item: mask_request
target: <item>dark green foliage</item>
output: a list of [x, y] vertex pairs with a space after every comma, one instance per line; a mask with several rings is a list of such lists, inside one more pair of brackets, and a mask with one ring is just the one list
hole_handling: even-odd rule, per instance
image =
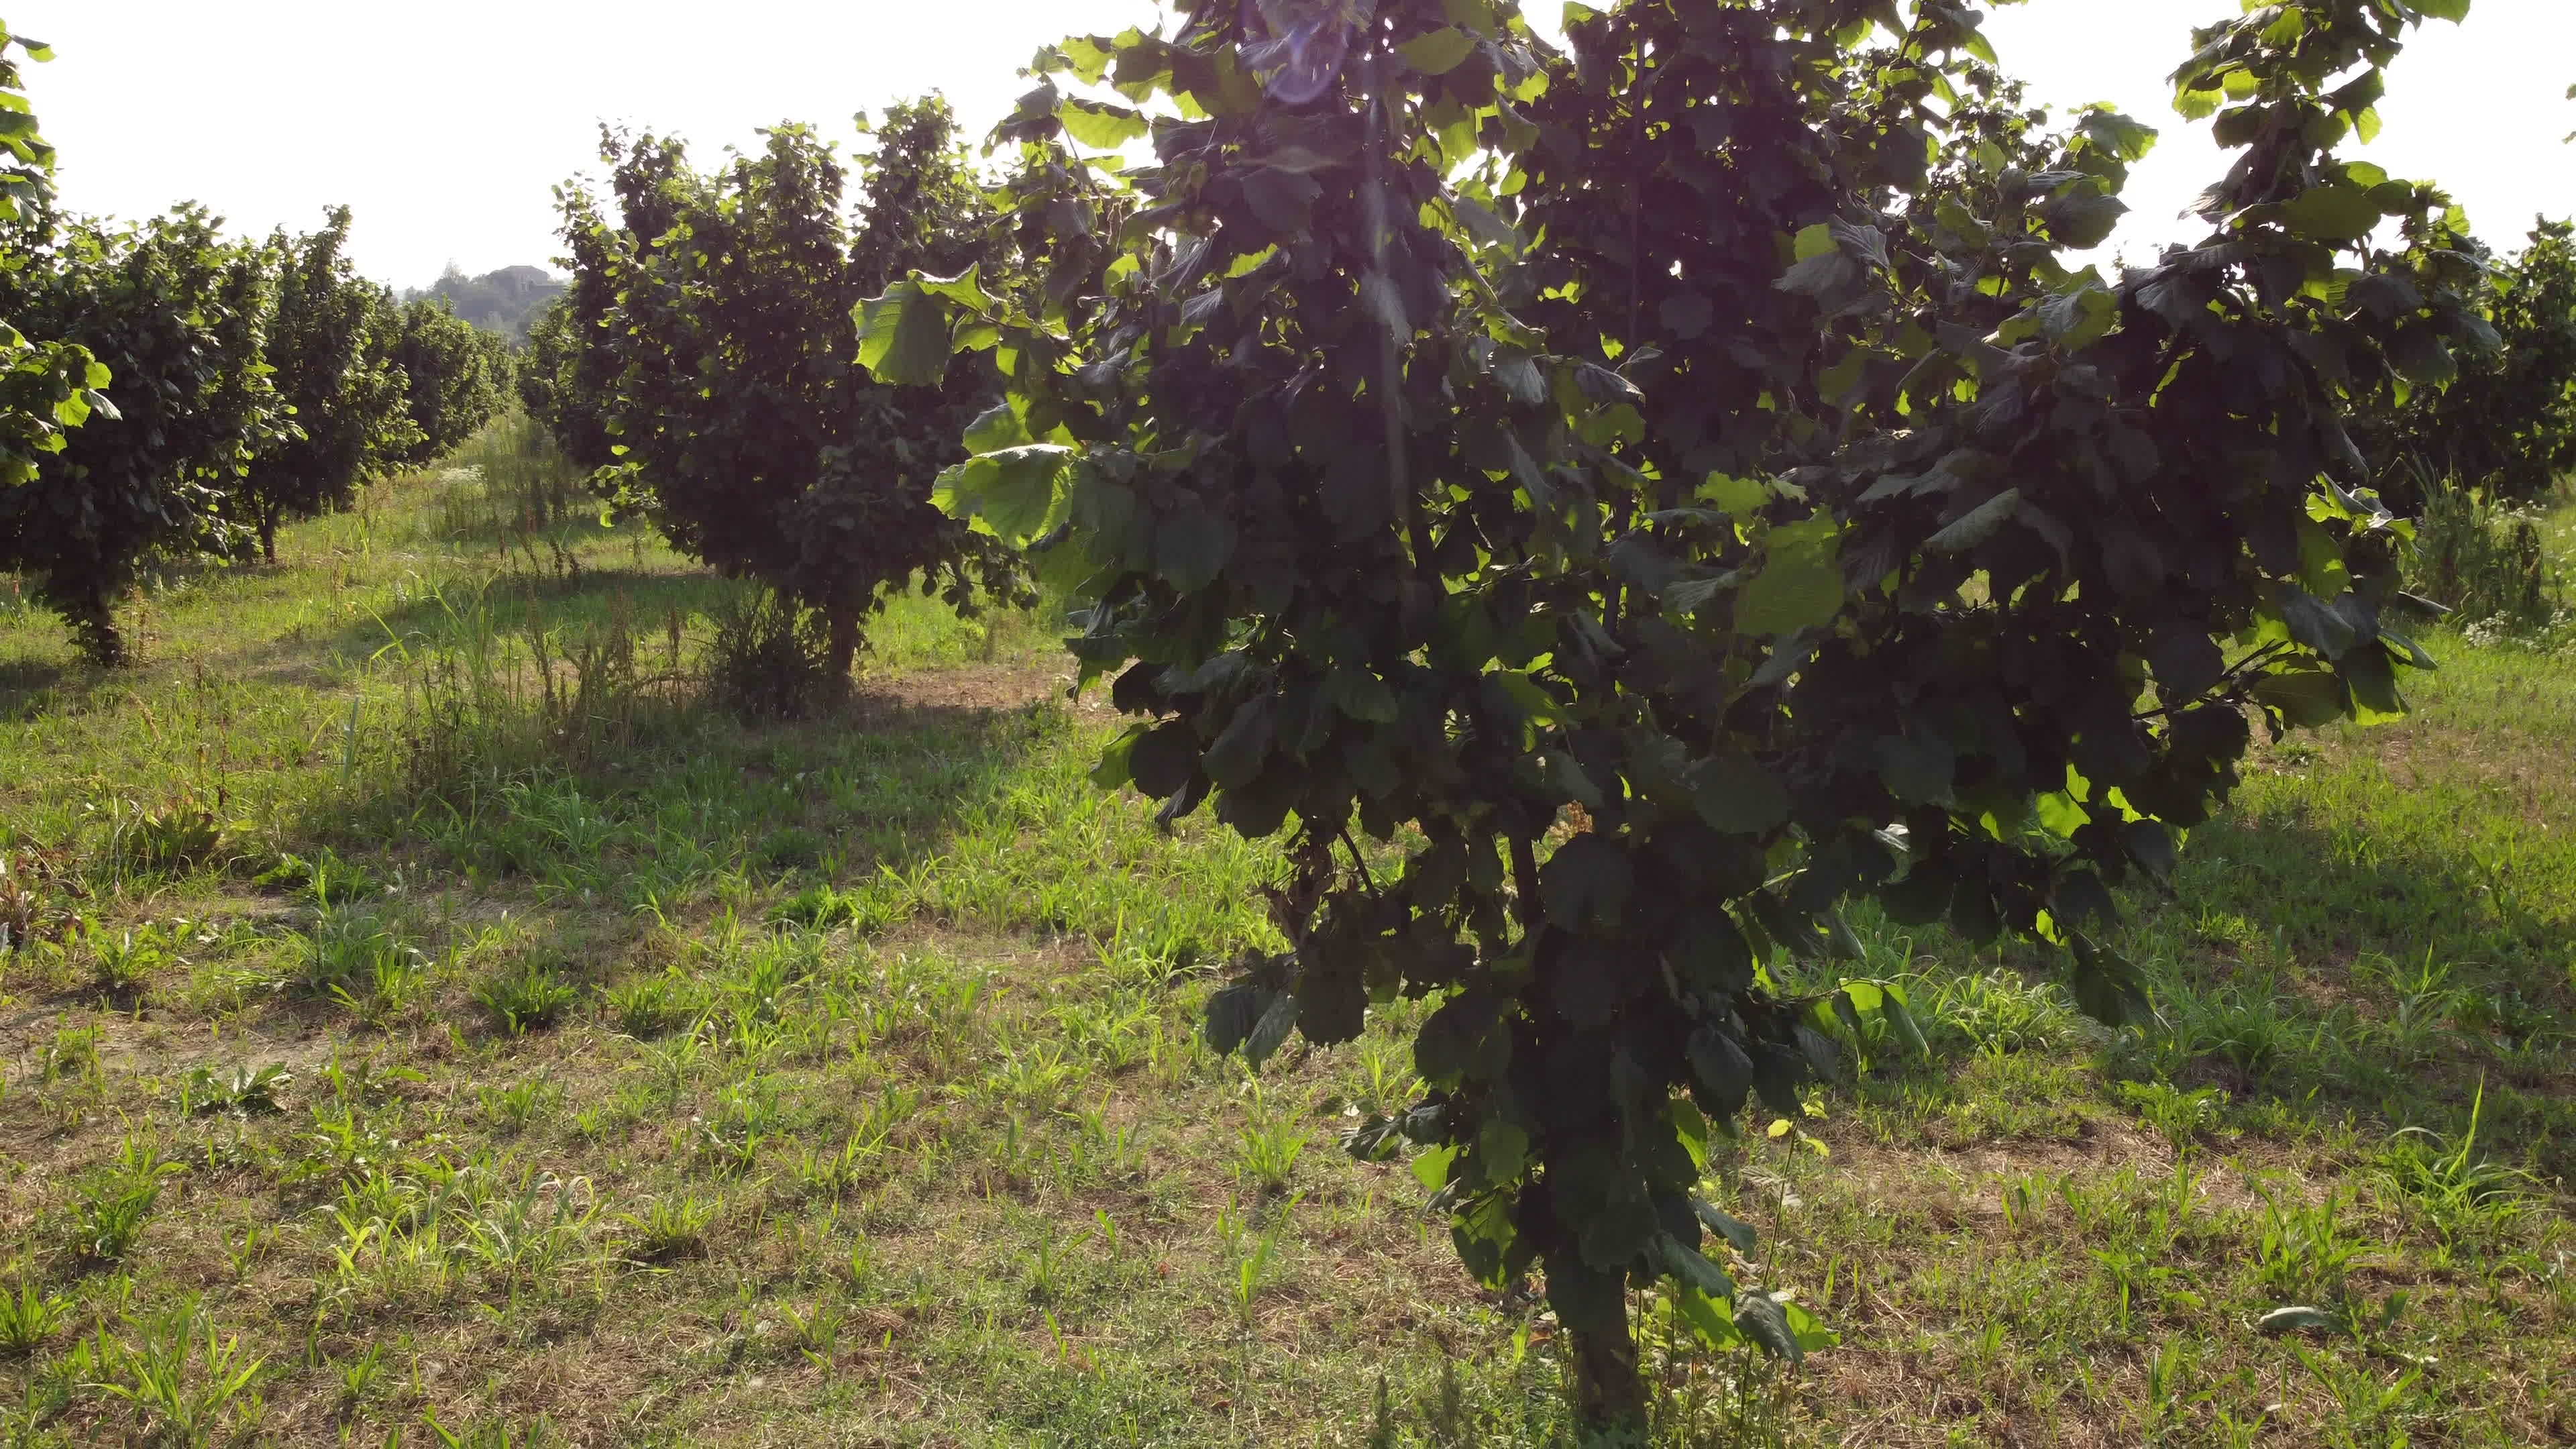
[[[1754, 1104], [1784, 1115], [1872, 1018], [1910, 1040], [1902, 997], [1873, 983], [1820, 984], [1854, 946], [1836, 903], [1872, 895], [1898, 920], [2062, 944], [2078, 1000], [2108, 1018], [2139, 1003], [2137, 974], [2095, 942], [2120, 886], [2168, 880], [2179, 829], [2203, 822], [2233, 788], [2252, 709], [2273, 729], [2396, 712], [2408, 642], [2381, 629], [2408, 529], [2377, 503], [2345, 418], [2390, 402], [2478, 330], [2458, 299], [2477, 280], [2446, 199], [2331, 153], [2370, 113], [2403, 29], [2454, 4], [2332, 0], [2199, 31], [2176, 98], [2244, 159], [2204, 200], [2212, 235], [2112, 281], [2059, 259], [2106, 236], [2147, 128], [2088, 111], [2059, 139], [1954, 99], [1986, 52], [1972, 9], [1809, 0], [1569, 6], [1573, 55], [1552, 54], [1504, 3], [1396, 0], [1366, 8], [1201, 2], [1176, 33], [1068, 40], [1045, 63], [1077, 84], [1179, 103], [1180, 121], [1040, 86], [999, 133], [1024, 149], [1017, 214], [1054, 249], [1042, 297], [999, 296], [972, 277], [910, 277], [864, 307], [862, 356], [889, 381], [936, 379], [954, 348], [994, 347], [1012, 391], [942, 482], [949, 502], [1091, 601], [1077, 656], [1140, 716], [1096, 774], [1259, 836], [1291, 829], [1298, 871], [1273, 900], [1287, 952], [1250, 961], [1211, 1009], [1211, 1041], [1260, 1057], [1293, 1030], [1328, 1045], [1397, 993], [1439, 999], [1416, 1042], [1428, 1103], [1373, 1133], [1422, 1142], [1468, 1268], [1496, 1287], [1543, 1266], [1589, 1419], [1643, 1415], [1623, 1289], [1659, 1279], [1708, 1338], [1782, 1336], [1720, 1266], [1723, 1223], [1691, 1198], [1716, 1131]], [[1075, 153], [1150, 134], [1155, 154], [1120, 194]], [[1371, 872], [1335, 847], [1419, 831], [1403, 869]], [[2362, 244], [2387, 218], [2406, 234], [2402, 256]]]
[[[567, 458], [586, 473], [599, 473], [617, 464], [616, 441], [610, 436], [609, 417], [625, 365], [610, 319], [617, 303], [619, 262], [632, 236], [604, 225], [596, 198], [576, 182], [556, 189], [571, 277], [567, 290], [532, 321], [527, 352], [518, 365], [520, 401], [530, 417], [546, 429]], [[626, 142], [604, 131], [603, 152], [626, 155]]]
[[2433, 475], [2510, 503], [2544, 498], [2576, 469], [2576, 224], [2541, 221], [2519, 257], [2498, 260], [2468, 298], [2475, 346], [2460, 348], [2449, 361], [2424, 353], [2400, 405], [2356, 431], [2380, 466], [2383, 486], [2393, 501], [2412, 510], [2430, 502], [2416, 486], [2418, 462]]
[[214, 218], [188, 207], [133, 228], [56, 221], [47, 214], [23, 219], [11, 250], [42, 254], [41, 260], [0, 274], [0, 314], [25, 319], [38, 334], [63, 337], [87, 348], [115, 374], [105, 393], [111, 404], [67, 436], [62, 450], [39, 456], [35, 481], [0, 492], [0, 564], [31, 574], [36, 596], [72, 624], [87, 655], [103, 665], [120, 661], [126, 651], [111, 612], [151, 555], [225, 548], [230, 537], [223, 496], [243, 484], [255, 452], [281, 434], [279, 400], [259, 368], [269, 282], [259, 253], [221, 239]]
[[[917, 267], [973, 267], [1000, 261], [942, 103], [932, 100], [892, 111], [863, 170], [869, 204], [854, 237], [842, 217], [845, 173], [829, 147], [802, 126], [773, 129], [764, 150], [708, 175], [693, 171], [676, 141], [608, 139], [621, 224], [613, 230], [588, 219], [591, 203], [577, 190], [564, 195], [577, 284], [568, 305], [542, 325], [537, 370], [551, 369], [552, 391], [531, 397], [576, 459], [592, 447], [585, 415], [605, 357], [618, 364], [604, 420], [622, 500], [647, 512], [677, 547], [730, 575], [757, 578], [826, 617], [832, 671], [847, 673], [865, 615], [912, 577], [967, 612], [980, 592], [1018, 600], [1024, 591], [1012, 556], [931, 505], [932, 475], [954, 457], [967, 420], [999, 394], [989, 364], [970, 359], [908, 388], [879, 384], [857, 366], [853, 307], [867, 288]], [[586, 321], [605, 283], [616, 300], [597, 330]]]
[[[39, 456], [61, 450], [65, 430], [78, 426], [92, 413], [110, 379], [109, 371], [82, 348], [57, 340], [31, 340], [19, 330], [21, 317], [0, 311], [0, 490], [35, 480]], [[50, 59], [53, 53], [42, 44], [13, 35], [0, 23], [0, 98], [10, 103], [0, 107], [0, 224], [15, 223], [32, 210], [49, 206], [55, 151], [36, 130], [35, 118], [23, 99], [23, 78], [12, 46], [36, 62]], [[32, 235], [19, 231], [0, 250], [0, 266], [18, 270], [36, 261], [20, 248]]]
[[398, 313], [386, 290], [357, 276], [343, 253], [351, 220], [348, 208], [331, 210], [322, 229], [291, 241], [282, 232], [269, 244], [279, 259], [279, 279], [267, 355], [277, 392], [293, 410], [294, 430], [260, 455], [251, 483], [237, 498], [236, 511], [257, 533], [263, 555], [274, 562], [274, 532], [281, 522], [347, 506], [367, 472], [418, 447], [419, 430], [409, 420], [404, 382], [392, 366]]
[[388, 357], [402, 377], [408, 417], [417, 433], [416, 442], [388, 461], [414, 465], [427, 464], [454, 451], [497, 413], [513, 388], [512, 355], [506, 338], [461, 319], [442, 301], [419, 299], [402, 304]]

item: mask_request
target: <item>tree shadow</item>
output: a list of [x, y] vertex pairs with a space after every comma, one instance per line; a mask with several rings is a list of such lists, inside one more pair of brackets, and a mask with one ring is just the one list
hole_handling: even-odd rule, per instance
[[533, 632], [560, 638], [621, 627], [638, 641], [662, 638], [727, 599], [740, 586], [717, 575], [622, 567], [586, 567], [576, 576], [537, 579], [520, 573], [433, 585], [407, 595], [397, 604], [321, 632], [289, 634], [255, 649], [242, 662], [243, 673], [262, 678], [295, 679], [309, 676], [319, 660], [349, 665], [380, 658], [396, 659], [525, 638]]
[[[2106, 1081], [2166, 1079], [2182, 1089], [2215, 1088], [2236, 1104], [2320, 1128], [2363, 1122], [2365, 1135], [2419, 1127], [2456, 1142], [2477, 1113], [2479, 1153], [2524, 1162], [2544, 1175], [2576, 1182], [2576, 899], [2546, 888], [2551, 861], [2522, 861], [2530, 889], [2470, 849], [2369, 838], [2289, 814], [2217, 820], [2195, 831], [2169, 896], [2134, 896], [2115, 944], [2148, 978], [2155, 1015], [2102, 1037], [2095, 1063]], [[2007, 965], [2034, 986], [2064, 977], [2064, 959], [2032, 947], [1980, 952], [1936, 929], [1907, 939], [1915, 952], [1967, 977]], [[1951, 1035], [1959, 1053], [2021, 1049], [2028, 1026], [2007, 1007]], [[1905, 1091], [1943, 1102], [1976, 1089], [1944, 1064], [1925, 1074], [1897, 1068]]]

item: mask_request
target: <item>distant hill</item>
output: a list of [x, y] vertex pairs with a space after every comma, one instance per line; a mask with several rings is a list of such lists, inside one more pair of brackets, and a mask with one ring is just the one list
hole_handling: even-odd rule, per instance
[[536, 266], [511, 266], [478, 277], [468, 277], [452, 266], [428, 290], [406, 290], [404, 300], [435, 296], [446, 300], [457, 315], [481, 327], [524, 341], [531, 323], [544, 306], [567, 288], [569, 283]]

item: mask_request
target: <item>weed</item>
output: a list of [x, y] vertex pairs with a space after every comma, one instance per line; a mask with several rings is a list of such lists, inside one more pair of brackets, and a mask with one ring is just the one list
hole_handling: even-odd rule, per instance
[[375, 993], [390, 976], [402, 977], [417, 963], [418, 951], [393, 920], [371, 909], [345, 904], [324, 907], [310, 933], [292, 981], [305, 995], [351, 1004], [362, 995]]
[[640, 1040], [661, 1036], [694, 1019], [697, 1013], [695, 995], [675, 972], [647, 977], [603, 990], [608, 1009], [620, 1032]]
[[2278, 1193], [2264, 1188], [2264, 1226], [2256, 1245], [2254, 1267], [2257, 1281], [2272, 1292], [2278, 1301], [2289, 1303], [2330, 1302], [2341, 1300], [2348, 1270], [2369, 1246], [2350, 1235], [2339, 1219], [2340, 1197], [2334, 1194], [2315, 1204], [2284, 1202]]
[[560, 978], [553, 968], [542, 963], [524, 961], [507, 964], [474, 987], [473, 999], [492, 1013], [512, 1036], [553, 1025], [578, 996], [574, 987]]
[[748, 721], [803, 718], [834, 697], [845, 682], [832, 678], [826, 626], [820, 614], [783, 595], [766, 589], [746, 588], [733, 593], [713, 613], [714, 633], [704, 661], [709, 690], [719, 706]]
[[706, 1232], [715, 1219], [720, 1204], [686, 1193], [652, 1199], [641, 1214], [621, 1215], [619, 1220], [633, 1231], [633, 1256], [646, 1263], [661, 1263], [696, 1254], [704, 1249]]
[[66, 1297], [41, 1290], [22, 1273], [15, 1295], [0, 1292], [0, 1355], [15, 1358], [25, 1358], [53, 1334], [69, 1316], [71, 1304]]
[[837, 1304], [821, 1301], [808, 1312], [801, 1312], [792, 1305], [781, 1305], [781, 1312], [789, 1327], [791, 1343], [816, 1367], [829, 1370], [837, 1353], [840, 1335], [849, 1317], [849, 1310]]
[[550, 1115], [561, 1107], [564, 1097], [563, 1089], [542, 1074], [502, 1087], [481, 1088], [480, 1099], [486, 1120], [502, 1136], [516, 1136], [541, 1116]]
[[2418, 527], [2409, 587], [2447, 605], [2463, 624], [2489, 623], [2507, 634], [2538, 630], [2553, 622], [2559, 607], [2559, 584], [2548, 563], [2534, 514], [2513, 510], [2478, 490], [2457, 487], [2418, 466], [2417, 477], [2426, 512]]
[[770, 872], [783, 872], [814, 869], [822, 864], [826, 848], [824, 840], [812, 831], [797, 827], [788, 827], [774, 832], [762, 841], [755, 853], [756, 862]]
[[2499, 1240], [2525, 1208], [2525, 1192], [2533, 1181], [2529, 1173], [2475, 1155], [2485, 1097], [2483, 1083], [2475, 1096], [2467, 1125], [2453, 1143], [2421, 1128], [2400, 1129], [2379, 1157], [2379, 1170], [2398, 1194], [2421, 1210], [2447, 1246]]
[[99, 1032], [96, 1027], [58, 1027], [49, 1041], [40, 1051], [37, 1072], [40, 1081], [53, 1082], [96, 1075], [99, 1065], [98, 1048]]
[[227, 1414], [251, 1409], [257, 1397], [250, 1392], [267, 1367], [265, 1357], [244, 1351], [238, 1336], [225, 1337], [192, 1300], [143, 1326], [138, 1342], [108, 1341], [104, 1329], [100, 1331], [104, 1392], [131, 1403], [157, 1429], [162, 1440], [192, 1446], [207, 1445]]
[[2217, 1128], [2227, 1098], [2223, 1092], [2207, 1087], [2185, 1091], [2167, 1082], [2120, 1082], [2118, 1089], [2121, 1098], [2130, 1105], [2180, 1154], [2189, 1152], [2202, 1137]]
[[178, 950], [183, 930], [177, 922], [167, 925], [148, 923], [140, 927], [120, 930], [113, 937], [93, 925], [84, 932], [91, 956], [93, 990], [108, 1000], [129, 1003], [139, 1001], [154, 975], [188, 965]]
[[35, 944], [64, 942], [81, 928], [83, 918], [78, 907], [90, 894], [79, 880], [69, 852], [0, 846], [0, 957]]
[[381, 1343], [370, 1343], [363, 1352], [335, 1366], [342, 1390], [342, 1408], [345, 1413], [363, 1400], [380, 1375], [384, 1365], [384, 1349]]
[[1311, 1138], [1297, 1127], [1293, 1119], [1283, 1114], [1261, 1117], [1241, 1129], [1238, 1174], [1249, 1178], [1262, 1192], [1276, 1194], [1287, 1190], [1295, 1167]]
[[173, 1096], [173, 1104], [183, 1117], [224, 1113], [239, 1116], [270, 1114], [280, 1110], [279, 1093], [294, 1080], [283, 1063], [274, 1063], [255, 1069], [241, 1063], [221, 1073], [202, 1065], [190, 1068]]
[[77, 1187], [73, 1218], [76, 1252], [97, 1263], [115, 1262], [125, 1257], [159, 1200], [163, 1185], [157, 1176], [139, 1177], [122, 1172], [101, 1174]]
[[91, 806], [91, 815], [105, 827], [104, 858], [123, 876], [180, 872], [210, 860], [223, 840], [224, 828], [216, 812], [223, 802], [210, 806], [185, 793], [150, 810], [125, 800], [112, 800], [103, 807]]

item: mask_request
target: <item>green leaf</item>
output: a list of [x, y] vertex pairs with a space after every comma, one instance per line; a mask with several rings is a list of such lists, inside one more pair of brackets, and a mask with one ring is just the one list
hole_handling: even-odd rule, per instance
[[1575, 836], [1558, 849], [1541, 871], [1540, 889], [1549, 919], [1569, 929], [1584, 929], [1589, 921], [1613, 926], [1622, 914], [1633, 883], [1633, 871], [1625, 854], [1605, 838], [1589, 832]]
[[1788, 634], [1830, 622], [1840, 610], [1844, 597], [1839, 558], [1839, 521], [1823, 514], [1803, 522], [1772, 528], [1765, 541], [1765, 562], [1738, 597], [1734, 621], [1739, 632], [1760, 637]]
[[2284, 722], [2294, 728], [2314, 728], [2346, 716], [2352, 711], [2344, 683], [2331, 672], [2320, 670], [2293, 670], [2270, 674], [2256, 684], [2250, 694], [2257, 703], [2281, 715]]
[[1265, 165], [1243, 175], [1240, 184], [1247, 205], [1264, 226], [1285, 237], [1302, 233], [1310, 225], [1312, 204], [1323, 192], [1320, 184], [1304, 173]]
[[1458, 1149], [1450, 1146], [1428, 1148], [1414, 1157], [1411, 1163], [1411, 1172], [1426, 1190], [1436, 1191], [1446, 1184], [1450, 1169], [1458, 1154]]
[[1154, 568], [1177, 592], [1190, 593], [1207, 586], [1222, 570], [1233, 548], [1230, 533], [1224, 522], [1195, 503], [1163, 517], [1154, 533]]
[[970, 422], [963, 436], [965, 446], [971, 454], [991, 453], [1005, 448], [1037, 441], [1028, 434], [1022, 421], [1008, 402], [994, 404]]
[[2008, 488], [1940, 529], [1925, 541], [1925, 549], [1935, 553], [1959, 553], [1974, 547], [1992, 537], [2017, 511], [2021, 502], [2019, 489]]
[[1735, 1324], [1747, 1337], [1774, 1355], [1796, 1365], [1803, 1361], [1804, 1352], [1776, 1294], [1747, 1294], [1736, 1301], [1734, 1308]]
[[1929, 1060], [1932, 1054], [1925, 1037], [1912, 1014], [1901, 989], [1892, 983], [1885, 987], [1881, 1008], [1882, 1013], [1898, 1036], [1919, 1059]]
[[1130, 108], [1077, 98], [1065, 100], [1058, 108], [1057, 117], [1070, 137], [1084, 146], [1112, 151], [1148, 134], [1149, 124], [1143, 114]]
[[881, 382], [896, 385], [934, 386], [944, 379], [951, 350], [951, 324], [943, 300], [926, 293], [918, 279], [905, 279], [879, 297], [861, 303], [858, 314], [859, 364]]
[[2366, 236], [2377, 227], [2384, 213], [2366, 190], [2341, 183], [2310, 188], [2281, 206], [2283, 223], [2297, 236], [2324, 241], [2347, 241]]
[[1712, 828], [1731, 835], [1762, 836], [1788, 821], [1791, 801], [1786, 788], [1760, 763], [1747, 755], [1731, 754], [1704, 759], [1689, 768], [1686, 778], [1693, 809]]
[[1398, 52], [1413, 70], [1426, 75], [1443, 75], [1454, 69], [1475, 52], [1476, 39], [1466, 31], [1453, 26], [1432, 31], [1396, 47]]
[[940, 473], [933, 500], [953, 516], [966, 518], [979, 529], [1021, 548], [1053, 527], [1064, 492], [1058, 485], [1075, 457], [1072, 448], [1053, 444], [1024, 444], [974, 456]]
[[1739, 1253], [1750, 1255], [1756, 1250], [1759, 1235], [1754, 1227], [1704, 1201], [1694, 1198], [1691, 1205], [1695, 1214], [1709, 1230], [1718, 1234], [1731, 1244]]
[[1706, 332], [1714, 317], [1714, 306], [1704, 294], [1693, 291], [1678, 293], [1663, 300], [1658, 306], [1658, 317], [1665, 329], [1677, 338], [1684, 340], [1696, 339]]
[[1689, 1245], [1666, 1232], [1656, 1242], [1657, 1254], [1666, 1270], [1676, 1279], [1710, 1297], [1720, 1299], [1732, 1298], [1735, 1290], [1733, 1280], [1725, 1271]]

